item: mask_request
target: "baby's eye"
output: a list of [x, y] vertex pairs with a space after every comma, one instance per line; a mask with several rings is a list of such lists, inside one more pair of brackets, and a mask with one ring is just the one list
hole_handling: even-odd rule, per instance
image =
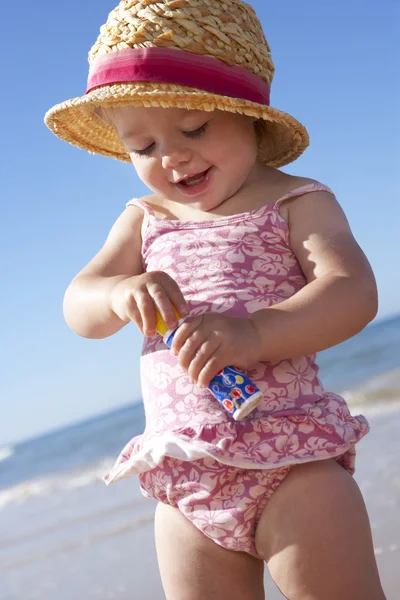
[[208, 122], [207, 122], [199, 128], [193, 131], [191, 131], [183, 132], [185, 136], [192, 138], [199, 136], [206, 131], [208, 124]]
[[150, 156], [153, 149], [154, 149], [155, 143], [152, 143], [146, 148], [142, 150], [131, 150], [132, 153], [138, 156]]

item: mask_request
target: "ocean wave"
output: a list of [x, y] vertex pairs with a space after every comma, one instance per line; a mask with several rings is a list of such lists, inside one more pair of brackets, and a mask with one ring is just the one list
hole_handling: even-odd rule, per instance
[[14, 448], [11, 446], [2, 446], [4, 447], [0, 447], [0, 462], [5, 460], [12, 456], [14, 453]]
[[14, 486], [0, 491], [0, 510], [5, 508], [8, 504], [22, 504], [34, 497], [41, 497], [56, 492], [62, 492], [69, 491], [88, 486], [98, 482], [102, 482], [102, 477], [114, 464], [115, 460], [104, 460], [88, 466], [86, 468], [65, 473], [31, 479], [23, 482]]
[[368, 416], [376, 415], [399, 410], [400, 406], [400, 368], [370, 378], [360, 385], [341, 391], [340, 395], [344, 397], [350, 408], [353, 414], [362, 409], [364, 413], [368, 413]]

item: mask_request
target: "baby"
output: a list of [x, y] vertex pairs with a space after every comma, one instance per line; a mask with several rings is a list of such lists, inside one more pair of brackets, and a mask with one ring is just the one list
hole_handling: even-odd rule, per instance
[[[315, 180], [288, 175], [279, 169], [301, 156], [308, 144], [307, 129], [292, 117], [270, 106], [270, 90], [274, 68], [264, 33], [252, 7], [238, 0], [123, 0], [109, 17], [89, 55], [90, 67], [87, 94], [51, 108], [45, 122], [57, 136], [81, 148], [131, 163], [152, 194], [131, 200], [113, 226], [103, 248], [71, 282], [65, 295], [64, 312], [68, 325], [81, 336], [104, 339], [133, 321], [145, 336], [141, 367], [146, 431], [129, 442], [106, 479], [107, 484], [138, 473], [143, 494], [159, 501], [155, 521], [157, 554], [166, 597], [170, 600], [262, 600], [264, 561], [281, 591], [290, 600], [383, 600], [365, 505], [354, 478], [355, 445], [370, 429], [364, 416], [352, 416], [343, 398], [323, 389], [314, 354], [360, 332], [377, 314], [377, 296], [374, 276], [331, 189]], [[234, 421], [206, 388], [218, 372], [231, 364], [244, 370], [264, 395], [259, 406], [240, 422]], [[187, 317], [176, 333], [170, 351], [156, 333], [157, 313], [171, 330], [178, 326], [175, 310]]]

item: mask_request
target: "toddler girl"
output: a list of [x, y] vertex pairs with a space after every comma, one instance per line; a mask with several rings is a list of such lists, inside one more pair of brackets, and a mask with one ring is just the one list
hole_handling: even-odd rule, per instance
[[[129, 442], [105, 480], [108, 484], [138, 473], [143, 494], [159, 501], [155, 521], [158, 558], [166, 597], [170, 600], [262, 600], [264, 560], [281, 592], [290, 600], [381, 600], [384, 596], [378, 576], [367, 513], [359, 490], [353, 479], [356, 443], [369, 431], [364, 416], [352, 417], [343, 398], [323, 390], [314, 354], [355, 335], [374, 318], [377, 308], [376, 286], [370, 266], [353, 237], [344, 214], [330, 189], [311, 179], [291, 176], [278, 169], [299, 157], [309, 144], [306, 129], [294, 118], [270, 106], [270, 89], [274, 70], [269, 47], [253, 8], [238, 0], [124, 0], [111, 13], [89, 55], [90, 67], [87, 94], [53, 107], [46, 115], [46, 123], [57, 136], [86, 150], [132, 163], [152, 195], [131, 200], [112, 228], [103, 248], [73, 280], [65, 295], [64, 310], [68, 325], [81, 336], [104, 339], [133, 321], [145, 335], [141, 369], [147, 423], [145, 433]], [[243, 369], [263, 393], [262, 403], [242, 421], [236, 423], [206, 389], [219, 370], [231, 364]], [[177, 332], [170, 352], [156, 332], [157, 310], [171, 330], [178, 325], [173, 307], [188, 318]]]

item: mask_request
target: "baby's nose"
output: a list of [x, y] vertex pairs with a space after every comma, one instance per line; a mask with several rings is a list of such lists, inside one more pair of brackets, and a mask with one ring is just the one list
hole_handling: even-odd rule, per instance
[[174, 168], [183, 163], [188, 163], [191, 159], [191, 154], [188, 149], [182, 148], [171, 148], [165, 150], [162, 155], [162, 164], [163, 168], [168, 169]]

